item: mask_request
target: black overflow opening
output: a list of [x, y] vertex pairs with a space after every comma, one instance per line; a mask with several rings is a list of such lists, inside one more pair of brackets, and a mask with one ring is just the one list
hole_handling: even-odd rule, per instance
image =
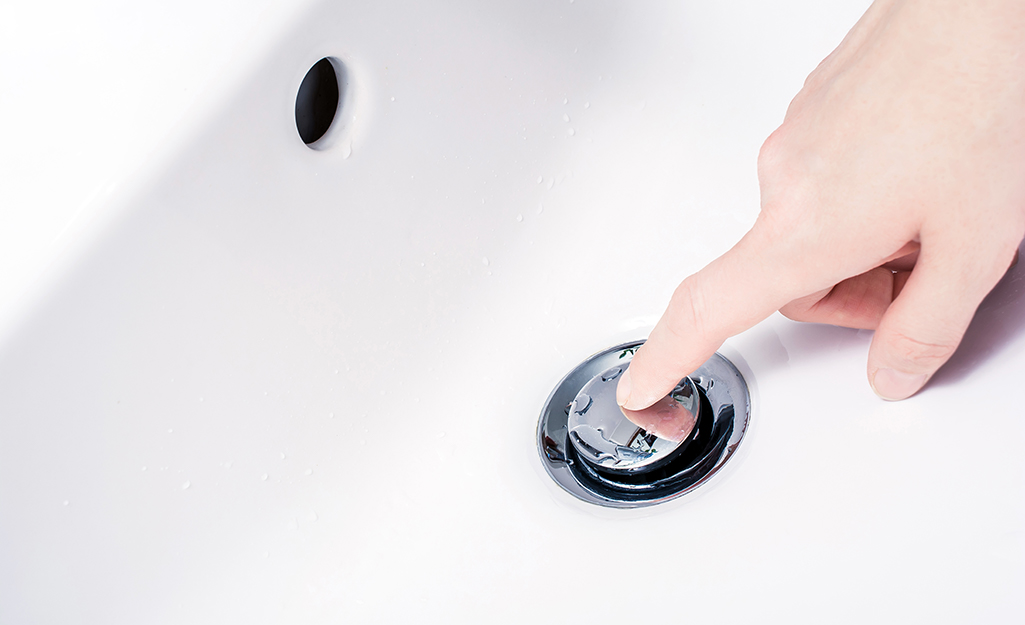
[[338, 109], [340, 91], [338, 77], [334, 67], [329, 59], [323, 58], [308, 71], [301, 84], [296, 98], [295, 111], [296, 125], [300, 136], [306, 145], [310, 145], [324, 136], [333, 122]]

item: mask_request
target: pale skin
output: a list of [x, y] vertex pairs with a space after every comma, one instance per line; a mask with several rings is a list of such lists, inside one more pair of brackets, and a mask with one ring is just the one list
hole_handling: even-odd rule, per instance
[[872, 389], [883, 399], [900, 400], [916, 394], [955, 351], [978, 306], [1011, 265], [1025, 232], [1025, 0], [877, 0], [832, 53], [813, 71], [789, 107], [782, 125], [765, 141], [757, 162], [762, 209], [752, 229], [728, 252], [679, 284], [667, 309], [619, 382], [617, 399], [622, 407], [637, 411], [657, 402], [714, 353], [725, 339], [755, 325], [777, 310], [792, 319], [875, 330], [868, 356], [867, 377]]

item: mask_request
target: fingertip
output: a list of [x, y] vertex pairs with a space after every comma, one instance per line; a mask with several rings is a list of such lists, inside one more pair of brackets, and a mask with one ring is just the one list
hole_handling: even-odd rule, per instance
[[620, 378], [617, 388], [617, 403], [622, 409], [632, 411], [639, 411], [648, 408], [664, 396], [664, 393], [653, 396], [650, 392], [643, 388], [634, 388], [631, 372], [629, 366]]
[[929, 375], [909, 373], [890, 368], [880, 368], [870, 375], [869, 379], [870, 385], [875, 393], [881, 398], [888, 401], [898, 401], [909, 398], [920, 390], [928, 380]]
[[617, 392], [616, 397], [617, 403], [620, 407], [624, 407], [627, 403], [630, 397], [632, 384], [630, 371], [628, 367], [620, 378], [617, 387]]
[[621, 404], [621, 408], [632, 411], [638, 411], [643, 410], [651, 406], [663, 396], [655, 396], [653, 397], [641, 394], [637, 392], [632, 392], [625, 403]]
[[[629, 366], [621, 377], [617, 389], [617, 402], [622, 409], [633, 411], [640, 411], [650, 407], [671, 392], [681, 379], [692, 372], [715, 351], [715, 345], [708, 349], [694, 345], [682, 345], [668, 337], [663, 328], [657, 326], [642, 347], [638, 349]], [[692, 354], [697, 354], [696, 360]]]

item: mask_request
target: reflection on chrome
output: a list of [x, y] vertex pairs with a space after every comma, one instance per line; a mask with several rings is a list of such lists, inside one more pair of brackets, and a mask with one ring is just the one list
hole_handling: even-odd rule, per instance
[[683, 379], [671, 393], [648, 409], [625, 414], [614, 400], [617, 382], [643, 340], [614, 347], [592, 356], [569, 373], [552, 392], [543, 410], [538, 427], [538, 447], [545, 469], [563, 489], [582, 500], [609, 507], [635, 507], [651, 505], [679, 497], [706, 482], [731, 458], [746, 431], [750, 414], [750, 402], [746, 383], [737, 369], [725, 358], [717, 353], [689, 377]]

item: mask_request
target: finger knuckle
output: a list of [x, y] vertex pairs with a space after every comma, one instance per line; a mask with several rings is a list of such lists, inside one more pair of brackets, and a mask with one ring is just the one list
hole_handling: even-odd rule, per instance
[[914, 338], [903, 333], [896, 333], [890, 336], [889, 345], [891, 354], [900, 359], [924, 369], [934, 370], [947, 361], [957, 348], [957, 341], [928, 342]]
[[784, 156], [785, 140], [784, 136], [786, 132], [785, 126], [781, 126], [771, 133], [762, 144], [757, 160], [759, 178], [764, 181], [776, 178], [783, 169], [782, 164]]
[[678, 286], [672, 296], [670, 307], [674, 310], [674, 314], [667, 317], [666, 327], [672, 334], [681, 339], [686, 339], [693, 336], [704, 336], [708, 329], [708, 323], [707, 306], [700, 289], [696, 287], [691, 279], [687, 279]]
[[818, 217], [818, 211], [814, 210], [819, 204], [820, 195], [814, 168], [810, 166], [807, 159], [796, 152], [788, 135], [790, 131], [783, 125], [771, 135], [762, 146], [758, 162], [758, 174], [761, 188], [762, 210], [759, 216], [760, 227], [774, 227], [775, 235], [784, 236], [790, 234], [794, 229], [814, 225]]

